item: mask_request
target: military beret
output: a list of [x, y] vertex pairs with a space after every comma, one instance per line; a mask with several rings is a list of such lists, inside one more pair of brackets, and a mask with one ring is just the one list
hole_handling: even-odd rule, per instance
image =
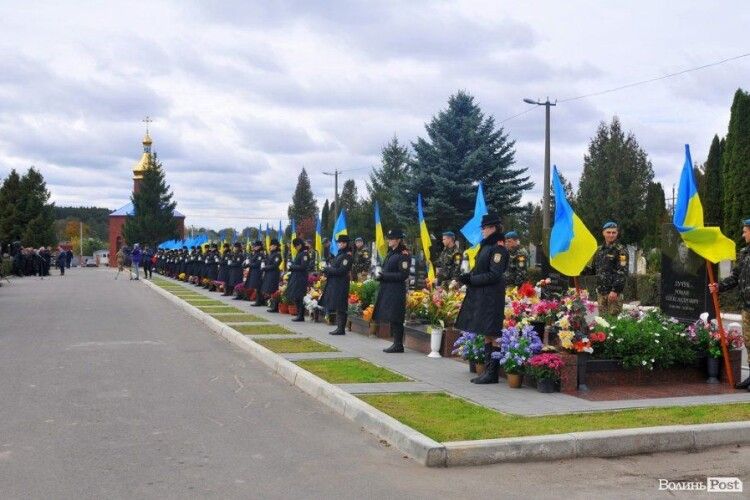
[[363, 238], [361, 237], [356, 237], [355, 239], [355, 243], [356, 241], [360, 241], [364, 242]]
[[402, 229], [392, 229], [390, 230], [389, 230], [387, 235], [387, 239], [401, 239], [405, 238], [405, 235]]
[[745, 219], [742, 221], [744, 226], [750, 226], [750, 218], [746, 219]]
[[611, 228], [617, 229], [618, 227], [617, 223], [612, 221], [607, 221], [602, 227], [602, 229], [613, 229]]
[[519, 239], [519, 235], [518, 234], [515, 230], [512, 230], [505, 233], [505, 238], [508, 238]]
[[445, 231], [441, 234], [444, 236], [447, 236], [455, 239], [456, 236], [454, 232], [452, 231]]

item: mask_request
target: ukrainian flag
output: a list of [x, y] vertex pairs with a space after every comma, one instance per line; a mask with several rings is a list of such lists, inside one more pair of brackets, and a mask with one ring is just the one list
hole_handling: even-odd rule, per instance
[[314, 244], [315, 244], [315, 250], [317, 255], [318, 265], [323, 257], [322, 229], [321, 228], [321, 219], [318, 217], [316, 217], [316, 224]]
[[428, 280], [430, 284], [434, 282], [435, 278], [434, 268], [431, 259], [430, 251], [431, 241], [424, 217], [422, 199], [421, 193], [419, 193], [417, 202], [419, 226], [420, 228], [420, 237], [427, 267], [428, 273]]
[[736, 256], [736, 248], [734, 242], [722, 234], [719, 227], [705, 227], [704, 224], [702, 204], [700, 200], [694, 175], [689, 145], [685, 145], [685, 161], [682, 171], [674, 210], [673, 223], [687, 246], [697, 254], [713, 263], [717, 263], [723, 260], [734, 260]]
[[467, 240], [470, 246], [464, 253], [467, 255], [469, 262], [469, 267], [474, 268], [476, 256], [479, 250], [482, 239], [481, 226], [481, 218], [488, 213], [484, 197], [482, 183], [480, 182], [478, 186], [473, 217], [461, 228], [461, 232]]
[[[296, 237], [297, 237], [296, 230], [296, 224], [294, 219], [291, 219], [290, 223], [291, 229], [291, 241], [293, 242]], [[296, 257], [297, 251], [293, 244], [292, 244], [290, 249], [291, 257], [294, 258]]]
[[388, 250], [387, 243], [385, 239], [381, 221], [380, 216], [379, 205], [377, 201], [375, 201], [374, 208], [375, 230], [375, 237], [376, 249], [382, 262], [384, 260]]
[[346, 224], [345, 213], [343, 209], [339, 214], [333, 229], [331, 245], [330, 249], [332, 255], [336, 256], [338, 252], [338, 248], [336, 244], [336, 240], [339, 235], [348, 235]]
[[578, 276], [597, 250], [597, 241], [581, 220], [573, 211], [567, 199], [556, 168], [554, 166], [553, 175], [553, 186], [555, 197], [555, 217], [550, 236], [550, 263], [555, 269], [568, 276]]
[[267, 222], [266, 224], [266, 228], [265, 232], [264, 239], [265, 248], [267, 253], [270, 252], [270, 239], [271, 241], [270, 232], [270, 228]]
[[285, 264], [284, 258], [286, 257], [284, 249], [284, 233], [282, 227], [282, 223], [280, 219], [279, 224], [278, 235], [277, 237], [279, 241], [279, 249], [281, 253], [282, 258], [279, 264], [279, 270], [284, 270]]

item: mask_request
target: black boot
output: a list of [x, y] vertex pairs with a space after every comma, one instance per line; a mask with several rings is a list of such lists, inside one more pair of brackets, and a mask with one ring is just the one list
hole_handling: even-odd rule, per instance
[[279, 302], [278, 300], [272, 303], [274, 304], [268, 309], [267, 308], [267, 312], [272, 313], [277, 313], [279, 312], [278, 305], [279, 307]]
[[[484, 363], [485, 371], [491, 362], [491, 358], [492, 350], [490, 345], [489, 344], [485, 344], [484, 361]], [[479, 375], [470, 379], [471, 384], [472, 383], [476, 383], [476, 382], [484, 373], [481, 375]]]
[[291, 320], [294, 322], [304, 322], [304, 304], [303, 299], [300, 299], [296, 301], [295, 302], [297, 309], [297, 316]]
[[262, 294], [261, 293], [257, 293], [256, 300], [252, 305], [252, 306], [256, 307], [265, 306], [266, 302]]
[[403, 353], [404, 351], [403, 343], [404, 333], [404, 327], [403, 323], [395, 323], [391, 322], [390, 325], [391, 332], [393, 336], [393, 344], [389, 347], [383, 350], [383, 352], [390, 353]]
[[[472, 382], [478, 384], [491, 384], [498, 383], [499, 379], [499, 360], [491, 359], [489, 364], [485, 365], [485, 370], [484, 374]], [[493, 348], [492, 351], [499, 351], [499, 349]]]
[[347, 320], [347, 312], [336, 312], [336, 323], [337, 327], [335, 331], [329, 332], [329, 334], [334, 335], [345, 335], [346, 333], [345, 329]]

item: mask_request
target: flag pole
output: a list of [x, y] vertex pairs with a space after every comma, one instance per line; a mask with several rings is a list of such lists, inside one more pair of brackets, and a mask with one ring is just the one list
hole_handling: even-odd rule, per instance
[[[728, 350], [726, 333], [723, 327], [723, 323], [721, 318], [720, 303], [719, 304], [718, 289], [711, 292], [717, 323], [719, 330], [722, 352], [724, 360], [724, 367], [726, 372], [728, 384], [732, 387], [734, 387], [734, 376]], [[713, 267], [712, 263], [706, 258], [707, 271], [708, 273], [709, 282], [712, 286], [716, 284]]]
[[576, 291], [576, 295], [580, 298], [580, 288], [578, 278], [578, 276], [574, 276], [573, 278]]

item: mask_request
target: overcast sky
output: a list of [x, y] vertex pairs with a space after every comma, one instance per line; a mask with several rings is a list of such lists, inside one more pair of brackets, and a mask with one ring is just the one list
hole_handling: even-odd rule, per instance
[[[333, 179], [321, 173], [336, 168], [357, 181], [362, 196], [369, 168], [379, 163], [379, 150], [394, 134], [407, 144], [424, 134], [424, 126], [459, 88], [473, 94], [484, 111], [499, 121], [528, 109], [523, 97], [561, 100], [697, 66], [750, 52], [748, 2], [642, 2], [354, 1], [155, 1], [143, 2], [0, 2], [0, 175], [34, 165], [41, 170], [57, 205], [93, 205], [116, 209], [129, 201], [133, 166], [139, 158], [146, 114], [154, 118], [150, 131], [179, 206], [189, 224], [239, 228], [284, 217], [301, 167], [306, 166], [320, 204], [333, 196]], [[690, 143], [695, 161], [704, 162], [713, 134], [725, 135], [733, 93], [739, 86], [750, 87], [750, 57], [685, 75], [606, 95], [559, 104], [552, 112], [552, 161], [576, 184], [586, 148], [599, 122], [618, 114], [625, 128], [634, 132], [669, 195], [683, 162], [683, 144]], [[543, 107], [501, 124], [517, 145], [517, 164], [528, 168], [537, 186], [525, 199], [536, 200], [541, 192], [544, 140]]]

